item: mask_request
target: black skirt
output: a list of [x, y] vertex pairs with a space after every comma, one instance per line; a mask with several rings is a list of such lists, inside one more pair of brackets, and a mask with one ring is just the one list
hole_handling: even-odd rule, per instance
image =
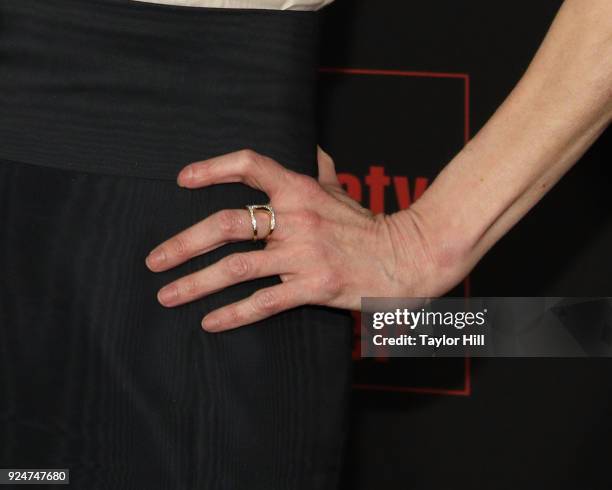
[[151, 273], [143, 259], [155, 245], [216, 211], [266, 201], [266, 195], [240, 184], [226, 184], [193, 191], [178, 187], [174, 179], [185, 163], [248, 147], [268, 155], [296, 171], [315, 175], [314, 87], [316, 79], [316, 13], [169, 7], [117, 0], [0, 0], [0, 468], [69, 468], [72, 489], [335, 489], [342, 460], [350, 370], [351, 318], [348, 313], [322, 307], [303, 306], [246, 327], [217, 335], [202, 331], [199, 321], [210, 310], [245, 297], [264, 286], [280, 282], [277, 277], [249, 281], [180, 307], [165, 309], [155, 300], [159, 287], [233, 252], [252, 250], [263, 245], [249, 242], [230, 244], [164, 273]]

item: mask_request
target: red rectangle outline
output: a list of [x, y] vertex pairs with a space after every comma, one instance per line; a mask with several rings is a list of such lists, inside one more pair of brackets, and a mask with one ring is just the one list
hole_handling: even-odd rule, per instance
[[[396, 70], [330, 67], [319, 67], [319, 73], [325, 73], [355, 75], [386, 76], [462, 79], [464, 83], [464, 145], [470, 140], [470, 76], [466, 73], [415, 71]], [[410, 387], [364, 384], [354, 384], [352, 388], [361, 390], [395, 392], [450, 396], [462, 396], [467, 397], [471, 395], [472, 391], [471, 357], [464, 357], [464, 386], [460, 389], [444, 389], [432, 387]], [[468, 275], [464, 280], [464, 297], [471, 297], [471, 282]]]

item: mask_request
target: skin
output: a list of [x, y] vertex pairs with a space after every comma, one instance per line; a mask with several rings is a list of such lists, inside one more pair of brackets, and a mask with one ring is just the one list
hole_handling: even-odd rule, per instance
[[[567, 172], [610, 123], [612, 116], [612, 2], [608, 0], [566, 0], [524, 76], [484, 127], [442, 171], [421, 198], [408, 209], [389, 215], [374, 215], [346, 194], [339, 184], [331, 157], [318, 148], [319, 179], [292, 172], [268, 157], [246, 150], [187, 165], [178, 175], [177, 184], [188, 189], [199, 189], [219, 183], [240, 182], [266, 192], [276, 213], [276, 228], [267, 240], [265, 250], [231, 255], [208, 267], [174, 281], [160, 290], [157, 297], [163, 306], [175, 307], [237, 283], [264, 276], [279, 275], [283, 283], [259, 290], [250, 297], [208, 313], [201, 326], [212, 333], [243, 326], [300, 305], [315, 304], [358, 310], [362, 296], [437, 297], [458, 284], [482, 257]], [[164, 271], [232, 241], [251, 239], [253, 234], [248, 211], [240, 209], [216, 213], [157, 246], [145, 260], [151, 271]], [[267, 235], [269, 219], [266, 213], [256, 213], [261, 237]], [[467, 195], [461, 189], [472, 189]]]

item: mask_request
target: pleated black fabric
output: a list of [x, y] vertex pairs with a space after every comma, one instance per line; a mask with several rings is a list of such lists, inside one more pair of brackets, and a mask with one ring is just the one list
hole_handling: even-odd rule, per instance
[[275, 277], [238, 285], [184, 306], [166, 310], [156, 302], [156, 291], [166, 283], [205, 266], [230, 253], [262, 246], [251, 242], [235, 243], [157, 275], [145, 268], [144, 258], [154, 245], [216, 211], [266, 199], [259, 193], [237, 183], [190, 191], [175, 185], [176, 172], [189, 161], [249, 146], [301, 172], [314, 173], [315, 133], [312, 114], [315, 14], [162, 7], [133, 2], [65, 0], [0, 0], [0, 468], [70, 468], [72, 489], [336, 489], [343, 446], [350, 363], [351, 319], [347, 313], [321, 307], [301, 307], [256, 324], [220, 335], [201, 331], [200, 320], [211, 309], [244, 297], [262, 287], [280, 281]]

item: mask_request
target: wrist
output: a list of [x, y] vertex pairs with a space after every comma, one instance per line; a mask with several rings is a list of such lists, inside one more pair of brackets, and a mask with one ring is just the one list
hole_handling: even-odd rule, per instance
[[461, 230], [451, 223], [446, 223], [433, 213], [415, 204], [409, 208], [385, 217], [389, 241], [392, 245], [398, 285], [403, 291], [403, 295], [411, 296], [436, 297], [443, 295], [462, 281], [472, 267], [471, 253], [472, 249], [462, 235]]

